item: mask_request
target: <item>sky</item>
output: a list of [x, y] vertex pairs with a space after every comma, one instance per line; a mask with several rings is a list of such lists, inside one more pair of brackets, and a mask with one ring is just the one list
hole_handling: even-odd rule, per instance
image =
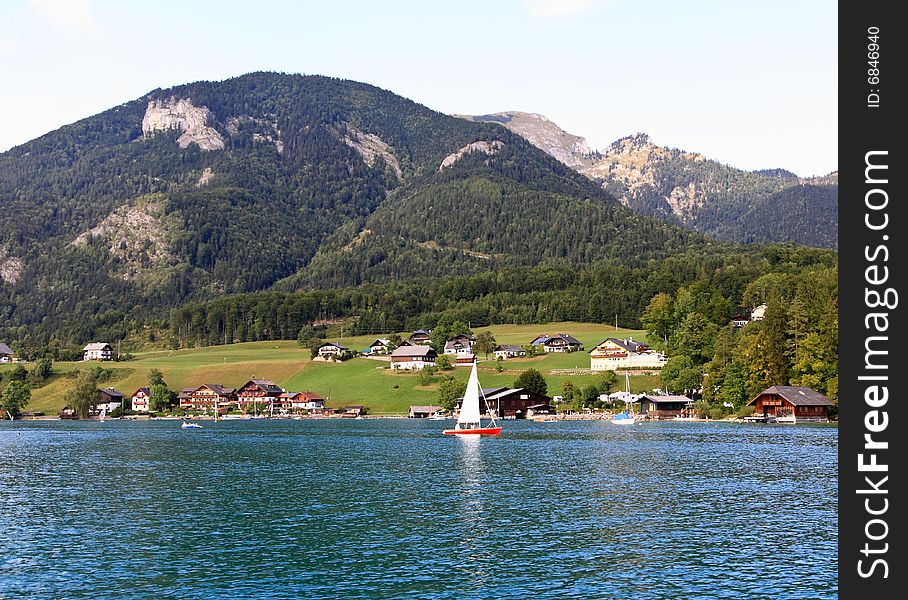
[[255, 71], [319, 74], [371, 83], [447, 114], [480, 114], [512, 110], [541, 113], [570, 133], [586, 137], [592, 148], [603, 148], [625, 135], [647, 132], [656, 144], [691, 151], [744, 170], [783, 167], [801, 176], [822, 175], [837, 170], [837, 3], [831, 0], [686, 2], [645, 0], [351, 1], [344, 2], [196, 0], [0, 0], [0, 151], [161, 88], [202, 80], [219, 80]]

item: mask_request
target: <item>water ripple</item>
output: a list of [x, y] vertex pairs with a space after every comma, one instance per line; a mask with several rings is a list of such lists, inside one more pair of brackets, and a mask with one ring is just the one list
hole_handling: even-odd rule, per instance
[[120, 423], [17, 422], [0, 424], [0, 511], [5, 517], [0, 544], [0, 598], [68, 597], [167, 598], [615, 598], [836, 598], [837, 569], [837, 432], [835, 428], [651, 422], [628, 430], [602, 422], [508, 423], [503, 437], [468, 440], [440, 436], [438, 423], [409, 420], [224, 422], [185, 432], [172, 422]]

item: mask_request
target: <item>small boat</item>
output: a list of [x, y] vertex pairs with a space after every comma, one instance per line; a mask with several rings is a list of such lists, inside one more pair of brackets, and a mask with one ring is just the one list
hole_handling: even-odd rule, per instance
[[446, 435], [500, 435], [502, 427], [496, 425], [495, 419], [488, 407], [488, 403], [483, 399], [491, 418], [491, 423], [484, 428], [481, 421], [480, 404], [481, 389], [479, 385], [476, 362], [474, 360], [471, 373], [464, 396], [457, 422], [454, 429], [446, 429], [442, 431]]
[[447, 420], [451, 417], [442, 411], [437, 411], [427, 418], [430, 420]]
[[626, 371], [626, 392], [625, 399], [626, 407], [625, 411], [616, 415], [611, 419], [611, 423], [618, 425], [634, 425], [636, 421], [635, 416], [630, 411], [630, 404], [637, 399], [630, 393], [629, 375]]
[[201, 428], [203, 427], [199, 424], [194, 422], [184, 422], [181, 424], [181, 428], [186, 429], [194, 429]]

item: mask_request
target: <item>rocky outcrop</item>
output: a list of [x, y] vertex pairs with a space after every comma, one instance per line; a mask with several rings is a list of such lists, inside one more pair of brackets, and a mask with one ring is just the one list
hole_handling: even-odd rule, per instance
[[504, 145], [503, 141], [493, 140], [495, 141], [480, 141], [474, 142], [463, 147], [457, 151], [447, 156], [441, 163], [438, 169], [440, 171], [453, 165], [467, 154], [476, 152], [480, 152], [489, 155], [495, 155]]
[[566, 165], [571, 167], [578, 168], [591, 165], [593, 158], [593, 154], [585, 138], [567, 133], [543, 115], [535, 113], [528, 113], [517, 111], [509, 111], [485, 115], [473, 116], [458, 116], [474, 121], [499, 123], [521, 136], [538, 148], [544, 151]]
[[197, 187], [202, 187], [208, 184], [212, 180], [214, 176], [214, 172], [210, 167], [206, 167], [201, 174], [197, 182]]
[[206, 106], [198, 107], [193, 105], [190, 99], [178, 99], [172, 97], [166, 100], [150, 100], [142, 124], [143, 135], [150, 137], [161, 131], [167, 131], [177, 129], [183, 132], [176, 142], [184, 149], [194, 142], [201, 149], [207, 151], [224, 149], [225, 145], [222, 137], [215, 129], [207, 126], [212, 114]]
[[0, 282], [14, 284], [20, 280], [24, 266], [23, 261], [17, 257], [9, 255], [7, 249], [0, 249]]
[[375, 164], [377, 158], [381, 157], [392, 170], [399, 182], [403, 180], [400, 164], [391, 147], [376, 135], [363, 132], [349, 124], [345, 124], [345, 131], [342, 136], [343, 141], [358, 152], [366, 164], [371, 167]]
[[78, 248], [86, 246], [89, 242], [98, 239], [102, 240], [111, 255], [119, 260], [122, 267], [122, 274], [125, 279], [135, 279], [154, 266], [170, 263], [174, 258], [169, 241], [169, 231], [164, 221], [163, 208], [159, 202], [150, 202], [139, 205], [127, 205], [119, 207], [96, 226], [78, 236], [70, 245]]
[[242, 134], [242, 130], [248, 127], [252, 128], [251, 136], [254, 142], [265, 143], [273, 143], [278, 153], [282, 153], [284, 148], [284, 143], [281, 139], [281, 132], [278, 127], [276, 120], [272, 119], [262, 119], [246, 115], [243, 115], [229, 119], [226, 125], [227, 134], [233, 137], [237, 137]]

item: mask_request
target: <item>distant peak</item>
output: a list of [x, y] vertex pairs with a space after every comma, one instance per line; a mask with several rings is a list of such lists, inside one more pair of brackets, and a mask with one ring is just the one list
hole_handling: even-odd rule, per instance
[[648, 146], [655, 146], [650, 136], [645, 133], [639, 132], [634, 134], [620, 138], [613, 145], [623, 146], [628, 145], [639, 147]]

